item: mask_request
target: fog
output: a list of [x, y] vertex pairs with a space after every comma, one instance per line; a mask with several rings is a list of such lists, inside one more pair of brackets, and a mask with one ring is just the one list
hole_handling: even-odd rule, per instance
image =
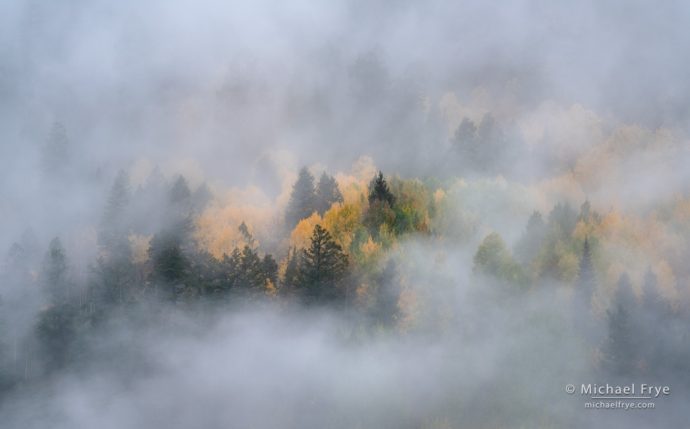
[[[689, 7], [688, 3], [511, 1], [498, 6], [479, 1], [332, 1], [327, 3], [262, 1], [8, 1], [0, 5], [0, 426], [11, 428], [247, 427], [280, 428], [649, 427], [679, 427], [687, 421], [688, 363], [690, 220], [690, 84], [686, 76], [690, 60]], [[654, 410], [587, 410], [580, 384], [668, 384], [672, 394], [654, 400]], [[315, 269], [313, 252], [323, 248], [328, 261]]]

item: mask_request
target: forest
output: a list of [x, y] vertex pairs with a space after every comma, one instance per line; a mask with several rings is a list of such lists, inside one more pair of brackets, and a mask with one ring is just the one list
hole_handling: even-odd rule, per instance
[[[61, 4], [14, 0], [0, 7], [0, 428], [382, 428], [438, 429], [463, 428], [682, 427], [687, 424], [690, 381], [690, 149], [687, 22], [688, 6], [586, 2], [578, 7], [517, 0], [502, 8], [475, 1], [428, 3], [340, 0], [328, 4], [192, 1], [148, 3], [68, 0]], [[589, 409], [599, 386], [663, 386], [668, 393], [649, 399], [650, 409]]]

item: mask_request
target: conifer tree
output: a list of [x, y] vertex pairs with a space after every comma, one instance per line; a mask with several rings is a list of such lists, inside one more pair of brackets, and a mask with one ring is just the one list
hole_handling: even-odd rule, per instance
[[343, 203], [343, 197], [339, 189], [335, 179], [324, 172], [320, 178], [316, 188], [316, 208], [319, 214], [322, 215], [335, 203]]
[[286, 226], [291, 229], [301, 220], [310, 216], [316, 209], [316, 196], [314, 182], [314, 178], [305, 166], [300, 170], [298, 179], [293, 186], [292, 192], [287, 206], [285, 218]]
[[69, 295], [69, 282], [67, 278], [67, 271], [68, 267], [66, 254], [59, 238], [55, 237], [50, 243], [45, 257], [41, 276], [44, 287], [48, 294], [52, 304], [61, 304], [67, 302]]
[[334, 241], [329, 232], [317, 224], [314, 229], [309, 248], [303, 250], [300, 268], [300, 277], [299, 288], [307, 302], [326, 302], [333, 301], [343, 296], [342, 281], [345, 277], [348, 264], [348, 259], [338, 244]]
[[619, 279], [611, 308], [607, 312], [608, 336], [603, 349], [603, 362], [605, 367], [614, 374], [625, 375], [634, 371], [637, 362], [638, 350], [635, 334], [639, 325], [635, 321], [637, 306], [628, 275], [624, 272]]
[[395, 202], [395, 197], [390, 190], [388, 185], [381, 171], [372, 179], [369, 185], [369, 194], [368, 199], [370, 206], [377, 202], [383, 202], [388, 203], [389, 207], [393, 206]]
[[584, 241], [582, 256], [580, 260], [578, 279], [576, 283], [575, 297], [577, 304], [577, 310], [581, 313], [581, 317], [588, 317], [590, 316], [589, 312], [591, 308], [591, 300], [597, 285], [596, 276], [592, 260], [590, 244], [587, 236]]

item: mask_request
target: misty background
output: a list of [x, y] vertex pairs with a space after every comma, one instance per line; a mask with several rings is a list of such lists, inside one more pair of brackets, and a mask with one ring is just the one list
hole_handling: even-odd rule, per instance
[[[514, 1], [498, 6], [482, 2], [412, 1], [253, 2], [195, 1], [8, 1], [0, 5], [0, 250], [2, 257], [0, 348], [9, 376], [0, 398], [0, 427], [483, 427], [678, 426], [687, 421], [688, 294], [690, 243], [690, 161], [689, 4], [677, 0], [660, 4], [641, 1], [579, 2]], [[57, 248], [66, 255], [65, 269], [82, 312], [99, 313], [90, 290], [115, 252], [103, 242], [104, 231], [126, 237], [134, 297], [113, 307], [98, 324], [73, 334], [80, 350], [54, 369], [37, 330], [56, 303], [43, 285]], [[324, 225], [349, 258], [346, 295], [338, 305], [305, 305], [289, 291], [288, 267], [297, 252], [308, 248], [316, 224]], [[248, 244], [258, 256], [272, 255], [277, 267], [265, 299], [224, 298], [221, 303], [187, 298], [186, 289], [205, 291], [223, 257]], [[646, 411], [593, 411], [562, 391], [566, 384], [641, 381], [672, 384], [672, 395]], [[156, 246], [183, 229], [181, 251], [201, 269], [193, 289], [185, 279], [184, 299], [161, 299], [155, 265]], [[302, 166], [318, 181], [327, 172], [342, 193], [316, 212], [289, 219]], [[624, 340], [634, 349], [656, 349], [663, 358], [644, 356], [618, 374], [607, 366], [616, 332], [642, 330], [662, 344]], [[371, 180], [381, 170], [395, 199], [376, 217]], [[127, 195], [126, 226], [106, 221], [119, 182]], [[590, 297], [576, 298], [586, 270], [592, 271]], [[631, 322], [616, 309], [619, 304], [648, 315]], [[182, 209], [175, 197], [180, 194], [191, 201]]]

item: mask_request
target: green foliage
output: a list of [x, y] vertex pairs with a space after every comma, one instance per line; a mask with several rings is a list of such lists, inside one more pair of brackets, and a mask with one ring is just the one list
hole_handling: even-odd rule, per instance
[[388, 185], [381, 171], [372, 179], [369, 185], [369, 192], [368, 201], [370, 206], [377, 202], [383, 202], [387, 203], [389, 207], [393, 206], [395, 202], [395, 197], [390, 190]]
[[501, 280], [520, 285], [526, 285], [526, 278], [519, 265], [513, 259], [500, 235], [494, 232], [488, 235], [479, 246], [474, 258], [474, 273], [496, 278]]
[[178, 289], [182, 284], [187, 273], [188, 261], [182, 250], [179, 236], [169, 231], [163, 231], [152, 238], [149, 253], [153, 268], [153, 275], [154, 279], [176, 288], [172, 290], [173, 297], [177, 295], [180, 291]]
[[347, 273], [348, 259], [340, 247], [323, 227], [316, 225], [313, 232], [310, 246], [303, 250], [300, 264], [299, 289], [307, 302], [322, 303], [334, 301], [343, 296], [343, 281]]

